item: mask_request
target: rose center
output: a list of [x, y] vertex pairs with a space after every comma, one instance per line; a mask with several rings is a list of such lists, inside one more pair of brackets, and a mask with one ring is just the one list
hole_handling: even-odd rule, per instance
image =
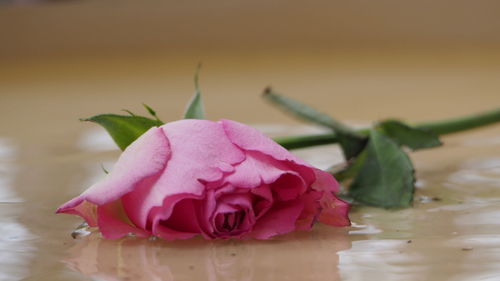
[[216, 219], [217, 229], [221, 232], [231, 232], [239, 227], [243, 222], [245, 218], [246, 214], [243, 210], [240, 211], [228, 213], [221, 213], [217, 215]]

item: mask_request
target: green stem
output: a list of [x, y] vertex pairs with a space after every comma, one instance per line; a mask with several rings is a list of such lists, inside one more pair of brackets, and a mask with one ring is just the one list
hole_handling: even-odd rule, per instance
[[468, 116], [444, 120], [425, 123], [418, 124], [416, 127], [423, 129], [429, 130], [433, 132], [438, 135], [441, 135], [459, 132], [475, 128], [492, 124], [500, 121], [500, 108], [494, 110]]
[[[421, 129], [428, 130], [438, 135], [442, 135], [454, 133], [492, 124], [500, 121], [500, 108], [494, 110], [477, 114], [456, 118], [436, 121], [417, 124], [414, 126]], [[325, 134], [307, 135], [283, 137], [274, 138], [274, 140], [287, 149], [294, 149], [303, 148], [320, 145], [333, 144], [338, 142], [338, 139], [335, 133], [327, 133]], [[357, 131], [360, 135], [367, 135], [369, 130], [367, 129], [362, 129]]]

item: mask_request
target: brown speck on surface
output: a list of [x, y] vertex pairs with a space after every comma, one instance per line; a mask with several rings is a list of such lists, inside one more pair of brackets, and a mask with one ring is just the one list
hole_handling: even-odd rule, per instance
[[474, 249], [471, 247], [464, 247], [460, 250], [465, 251], [470, 251]]
[[194, 270], [195, 266], [194, 268], [194, 265], [189, 265], [189, 267], [187, 267], [191, 270]]
[[269, 95], [272, 91], [272, 90], [271, 86], [269, 86], [265, 88], [262, 94], [264, 95], [262, 96]]
[[412, 240], [407, 240], [408, 245], [409, 244], [412, 243]]
[[236, 253], [232, 253], [229, 255], [233, 256], [236, 256]]

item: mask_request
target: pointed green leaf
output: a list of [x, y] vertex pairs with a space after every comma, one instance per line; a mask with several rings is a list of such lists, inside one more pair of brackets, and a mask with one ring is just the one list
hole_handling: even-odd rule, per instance
[[154, 126], [159, 126], [163, 125], [161, 122], [144, 117], [135, 115], [133, 116], [118, 115], [112, 114], [103, 114], [79, 120], [84, 121], [89, 121], [94, 122], [104, 127], [122, 151], [131, 143], [134, 141], [150, 128]]
[[199, 85], [199, 74], [201, 67], [201, 65], [199, 65], [194, 77], [195, 89], [195, 93], [188, 105], [184, 115], [184, 119], [204, 119], [205, 117], [204, 108], [201, 96], [201, 93]]
[[122, 109], [122, 111], [127, 113], [131, 115], [129, 116], [136, 116], [134, 113], [129, 110], [125, 109]]
[[398, 144], [375, 129], [370, 130], [370, 139], [365, 149], [356, 161], [362, 161], [354, 165], [361, 165], [358, 172], [349, 188], [349, 195], [359, 202], [365, 204], [379, 207], [390, 208], [395, 208], [410, 207], [412, 203], [414, 191], [414, 168], [407, 154], [402, 150]]
[[412, 127], [400, 121], [396, 120], [387, 120], [378, 124], [377, 128], [381, 130], [383, 134], [389, 137], [401, 145], [406, 146], [413, 150], [415, 150], [434, 147], [442, 145], [441, 141], [440, 141], [438, 136], [431, 132], [421, 129]]
[[314, 123], [332, 130], [337, 133], [338, 141], [342, 148], [345, 158], [348, 160], [356, 156], [362, 151], [366, 144], [366, 138], [342, 123], [328, 115], [323, 113], [308, 105], [302, 103], [293, 99], [276, 93], [270, 88], [266, 88], [263, 93], [263, 97], [270, 102], [293, 116], [305, 121]]

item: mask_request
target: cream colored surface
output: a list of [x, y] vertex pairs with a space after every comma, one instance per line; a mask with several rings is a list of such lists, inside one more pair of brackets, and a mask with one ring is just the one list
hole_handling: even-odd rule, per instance
[[[191, 78], [198, 59], [192, 55], [178, 56], [151, 54], [147, 55], [65, 59], [55, 58], [12, 62], [0, 64], [0, 280], [328, 280], [500, 280], [500, 126], [494, 126], [464, 134], [446, 137], [444, 147], [411, 154], [417, 169], [418, 187], [414, 208], [396, 211], [388, 211], [372, 208], [354, 208], [351, 213], [353, 228], [338, 229], [317, 225], [312, 232], [287, 235], [271, 241], [205, 241], [201, 239], [173, 242], [127, 239], [109, 241], [101, 239], [97, 233], [72, 239], [69, 234], [81, 222], [77, 217], [53, 214], [56, 208], [103, 176], [101, 164], [110, 169], [119, 153], [105, 133], [95, 125], [77, 122], [77, 118], [103, 112], [118, 112], [123, 108], [144, 112], [139, 103], [145, 102], [156, 108], [164, 121], [178, 118], [193, 89]], [[260, 100], [259, 92], [271, 83], [279, 91], [303, 100], [341, 118], [364, 124], [379, 118], [396, 116], [415, 121], [445, 118], [500, 106], [500, 53], [405, 53], [351, 52], [331, 53], [220, 54], [206, 53], [203, 57], [202, 86], [210, 119], [229, 118], [254, 124], [269, 134], [286, 134], [312, 131], [294, 123]], [[340, 160], [336, 146], [296, 151], [303, 158], [322, 167]]]

